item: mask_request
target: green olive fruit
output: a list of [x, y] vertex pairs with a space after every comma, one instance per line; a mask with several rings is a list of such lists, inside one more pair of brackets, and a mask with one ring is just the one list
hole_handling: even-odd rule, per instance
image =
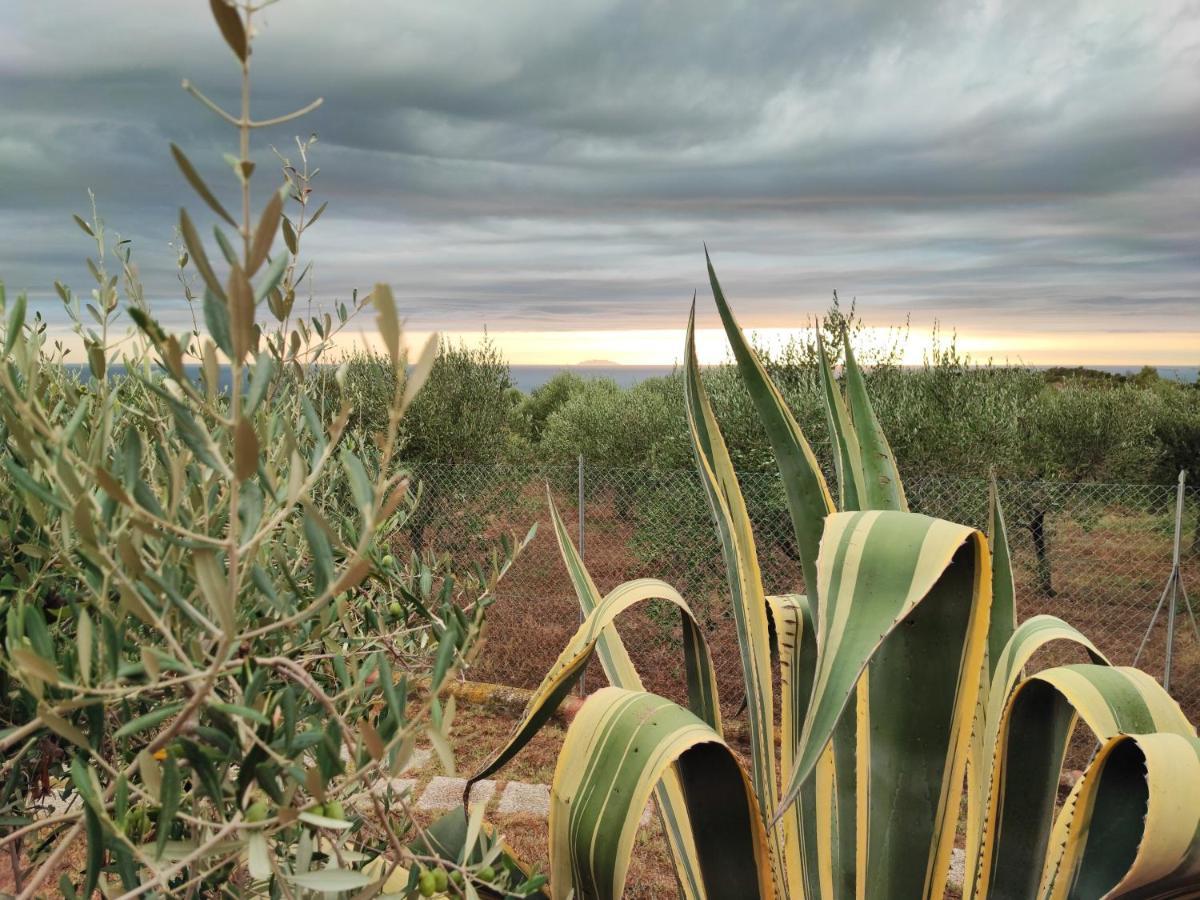
[[426, 897], [432, 897], [436, 891], [436, 885], [433, 872], [426, 870], [420, 876], [418, 882], [418, 889], [421, 896]]
[[255, 800], [247, 809], [245, 815], [246, 821], [251, 823], [264, 821], [267, 817], [268, 811], [268, 807], [265, 801], [261, 800]]
[[382, 566], [386, 568], [390, 568], [394, 567], [395, 561], [393, 555], [387, 553], [382, 559]]
[[334, 800], [330, 800], [324, 804], [324, 815], [328, 818], [340, 820], [344, 820], [345, 815], [343, 806], [340, 801]]
[[446, 891], [448, 884], [448, 876], [446, 871], [440, 867], [432, 871], [436, 892], [442, 892]]
[[389, 605], [388, 610], [393, 617], [398, 618], [403, 615], [403, 606], [397, 601], [392, 601]]
[[481, 881], [486, 882], [491, 882], [495, 879], [496, 873], [492, 866], [487, 865], [478, 870], [476, 873], [477, 878]]

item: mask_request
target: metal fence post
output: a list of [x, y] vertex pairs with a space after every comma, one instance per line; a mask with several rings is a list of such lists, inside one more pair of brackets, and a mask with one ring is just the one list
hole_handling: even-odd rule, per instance
[[577, 458], [577, 496], [578, 518], [578, 546], [581, 559], [585, 559], [585, 515], [584, 456], [580, 453]]
[[[578, 454], [577, 461], [577, 498], [578, 520], [578, 547], [581, 560], [585, 559], [586, 534], [585, 529], [585, 479], [584, 458], [583, 454]], [[579, 680], [579, 696], [586, 696], [586, 664]], [[583, 607], [580, 607], [580, 625], [584, 620]]]
[[1180, 578], [1182, 521], [1186, 474], [1185, 470], [1181, 470], [1178, 477], [1176, 500], [1176, 511], [1174, 531], [1173, 560], [1170, 606], [1168, 610], [1165, 661], [1163, 684], [1164, 690], [1169, 691], [1173, 656], [1175, 620]]

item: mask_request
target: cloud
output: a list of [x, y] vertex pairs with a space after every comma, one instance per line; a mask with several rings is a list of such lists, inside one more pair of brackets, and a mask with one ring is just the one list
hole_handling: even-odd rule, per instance
[[[898, 321], [908, 312], [962, 326], [1059, 330], [1086, 316], [1090, 327], [1158, 329], [1195, 315], [1200, 228], [1187, 201], [1200, 190], [1200, 12], [1194, 0], [1150, 4], [859, 0], [846, 4], [641, 0], [330, 4], [316, 0], [285, 0], [263, 13], [255, 57], [255, 108], [274, 116], [324, 94], [325, 105], [297, 128], [319, 132], [317, 193], [332, 205], [312, 235], [317, 298], [342, 297], [377, 280], [391, 280], [419, 327], [618, 328], [674, 326], [703, 273], [699, 245], [707, 239], [747, 323], [794, 324], [823, 306], [833, 288], [857, 297], [869, 320]], [[236, 102], [236, 72], [202, 2], [163, 8], [147, 0], [65, 6], [18, 0], [0, 11], [5, 134], [0, 140], [0, 276], [50, 310], [54, 277], [80, 278], [86, 242], [69, 220], [94, 187], [105, 219], [132, 241], [151, 295], [182, 316], [170, 240], [179, 202], [192, 203], [165, 149], [180, 142], [213, 183], [230, 184], [221, 154], [232, 142], [225, 126], [179, 91], [184, 76], [224, 104]], [[260, 173], [271, 169], [270, 142], [288, 153], [290, 130], [255, 135]]]

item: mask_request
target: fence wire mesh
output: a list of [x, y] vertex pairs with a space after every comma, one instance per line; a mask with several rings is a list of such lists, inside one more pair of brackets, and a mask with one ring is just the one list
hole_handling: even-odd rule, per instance
[[[601, 593], [635, 577], [658, 577], [679, 589], [706, 627], [726, 710], [735, 713], [743, 696], [741, 665], [718, 540], [697, 475], [693, 472], [585, 467], [567, 467], [497, 467], [425, 466], [416, 473], [423, 491], [418, 513], [398, 542], [404, 547], [453, 556], [460, 563], [487, 556], [502, 532], [523, 533], [536, 521], [539, 531], [500, 586], [488, 617], [487, 641], [470, 677], [529, 688], [537, 685], [577, 626], [580, 612], [549, 522], [546, 498], [549, 490], [575, 542], [579, 541], [578, 497], [582, 496], [586, 564]], [[1081, 628], [1115, 664], [1136, 664], [1162, 681], [1167, 654], [1168, 604], [1159, 605], [1172, 568], [1176, 496], [1175, 485], [1036, 482], [1000, 483], [1013, 557], [1019, 616], [1052, 613]], [[805, 591], [779, 475], [753, 472], [739, 476], [755, 530], [765, 590], [770, 594]], [[617, 624], [648, 688], [680, 700], [684, 694], [678, 619], [673, 607], [652, 603], [623, 614]], [[988, 500], [985, 480], [927, 477], [905, 482], [910, 505], [914, 511], [987, 529]], [[1174, 632], [1171, 690], [1193, 720], [1200, 718], [1200, 636], [1181, 597]], [[1200, 491], [1187, 492], [1183, 509], [1181, 571], [1185, 586], [1200, 586]], [[602, 670], [594, 665], [586, 676], [589, 690], [605, 684]], [[1079, 661], [1074, 655], [1056, 656], [1049, 649], [1037, 665]]]

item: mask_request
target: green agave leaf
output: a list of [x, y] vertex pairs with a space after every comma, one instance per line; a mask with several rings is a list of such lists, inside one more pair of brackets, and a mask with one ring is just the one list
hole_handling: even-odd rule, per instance
[[[817, 658], [815, 623], [811, 605], [804, 595], [767, 596], [773, 645], [779, 668], [781, 745], [780, 758], [782, 772], [789, 772], [794, 766], [811, 693]], [[820, 898], [821, 842], [818, 832], [823, 816], [836, 816], [837, 800], [836, 794], [824, 808], [819, 808], [817, 783], [810, 782], [801, 788], [798, 799], [784, 820], [788, 896]]]
[[992, 551], [992, 592], [993, 596], [991, 620], [988, 633], [989, 675], [994, 677], [997, 664], [1001, 655], [1016, 629], [1017, 615], [1015, 599], [1015, 587], [1005, 521], [994, 472], [989, 475], [989, 504], [990, 510], [989, 545]]
[[590, 695], [568, 730], [554, 782], [549, 823], [551, 880], [556, 896], [565, 896], [572, 889], [578, 897], [615, 898], [623, 894], [630, 856], [642, 811], [655, 785], [672, 764], [677, 770], [694, 832], [704, 891], [708, 897], [772, 896], [772, 872], [766, 835], [752, 786], [732, 752], [710, 726], [685, 709], [652, 694], [609, 687]]
[[729, 455], [702, 384], [694, 337], [694, 303], [686, 337], [685, 386], [687, 417], [703, 485], [716, 521], [731, 594], [743, 670], [752, 761], [752, 775], [759, 802], [765, 808], [774, 805], [778, 796], [773, 744], [774, 722], [769, 636], [766, 605], [751, 524]]
[[[990, 599], [990, 579], [983, 578], [989, 561], [983, 536], [970, 528], [909, 513], [874, 511], [830, 515], [818, 562], [820, 604], [817, 671], [798, 756], [776, 817], [788, 809], [814, 771], [856, 690], [857, 744], [857, 880], [879, 896], [939, 896], [949, 867], [971, 726], [979, 688]], [[936, 798], [936, 803], [897, 803], [895, 797]], [[870, 667], [865, 690], [856, 688], [869, 662]]]
[[782, 477], [806, 586], [816, 586], [816, 563], [825, 516], [834, 511], [835, 507], [819, 465], [810, 445], [752, 347], [747, 342], [724, 296], [706, 249], [706, 259], [712, 292], [741, 375], [769, 439], [777, 466]]
[[[684, 795], [677, 771], [671, 767], [655, 788], [656, 804], [670, 848], [681, 895], [687, 900], [699, 900], [703, 895], [700, 862]], [[583, 613], [588, 617], [603, 600], [569, 536], [547, 487], [547, 497], [556, 538]], [[611, 626], [602, 630], [595, 650], [611, 685], [629, 690], [642, 690], [643, 684], [616, 628]]]
[[1060, 862], [1053, 871], [1044, 871], [1041, 888], [1051, 898], [1106, 896], [1137, 897], [1182, 897], [1195, 895], [1200, 888], [1200, 741], [1193, 735], [1166, 733], [1139, 735], [1115, 735], [1104, 743], [1079, 785], [1078, 795], [1069, 808], [1072, 817], [1062, 827], [1067, 837]]
[[[1193, 886], [1200, 884], [1200, 848], [1197, 844], [1200, 804], [1184, 810], [1178, 804], [1180, 790], [1200, 794], [1194, 773], [1200, 772], [1195, 731], [1174, 701], [1152, 677], [1135, 669], [1086, 664], [1057, 667], [1025, 679], [1011, 695], [998, 730], [977, 888], [980, 897], [1039, 897], [1039, 887], [1050, 887], [1052, 896], [1068, 896], [1066, 888], [1075, 880], [1072, 897], [1106, 896], [1131, 870], [1138, 855], [1158, 860], [1134, 877], [1144, 886], [1180, 877]], [[1108, 747], [1090, 765], [1084, 778], [1093, 780], [1061, 814], [1061, 827], [1055, 827], [1054, 817], [1059, 775], [1077, 717]], [[1156, 771], [1148, 771], [1146, 749], [1138, 746], [1141, 736], [1153, 737]], [[1163, 807], [1165, 820], [1149, 817], [1151, 801]], [[1133, 744], [1118, 740], [1124, 735], [1138, 735]], [[1164, 872], [1162, 853], [1175, 864]], [[1170, 896], [1148, 891], [1136, 896]]]
[[820, 329], [816, 328], [816, 334], [820, 364], [820, 371], [827, 425], [834, 451], [834, 460], [839, 484], [840, 508], [843, 512], [863, 509], [862, 499], [865, 489], [861, 448], [839, 387], [833, 375]]
[[617, 616], [634, 606], [652, 600], [666, 601], [678, 607], [682, 626], [684, 658], [691, 711], [720, 735], [721, 724], [716, 692], [716, 679], [702, 627], [682, 597], [669, 585], [654, 579], [640, 579], [620, 585], [597, 605], [573, 636], [532, 696], [509, 741], [488, 758], [467, 781], [468, 794], [472, 784], [495, 772], [518, 753], [546, 722], [583, 674], [605, 630], [610, 628]]
[[863, 479], [863, 491], [859, 498], [862, 509], [869, 509], [908, 511], [908, 505], [893, 454], [878, 421], [868, 395], [864, 379], [855, 359], [848, 336], [843, 335], [846, 366], [847, 393], [850, 411], [861, 452]]

